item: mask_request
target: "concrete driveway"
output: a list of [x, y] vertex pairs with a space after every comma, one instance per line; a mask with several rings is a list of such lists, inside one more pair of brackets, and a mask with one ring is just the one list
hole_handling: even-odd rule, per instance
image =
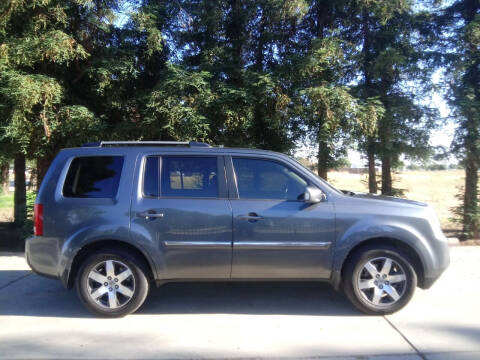
[[353, 309], [343, 295], [320, 283], [196, 283], [170, 284], [152, 291], [144, 306], [135, 314], [122, 319], [98, 319], [89, 314], [82, 306], [73, 291], [65, 290], [58, 281], [43, 278], [30, 272], [22, 256], [4, 253], [0, 254], [0, 358], [16, 359], [21, 358], [143, 359], [304, 358], [309, 358], [438, 359], [480, 359], [480, 247], [453, 247], [451, 252], [452, 264], [439, 281], [428, 291], [418, 290], [408, 307], [393, 316], [381, 317], [365, 316]]

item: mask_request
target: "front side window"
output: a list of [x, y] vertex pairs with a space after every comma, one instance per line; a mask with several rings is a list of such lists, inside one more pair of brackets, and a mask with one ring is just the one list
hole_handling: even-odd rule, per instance
[[94, 156], [90, 157], [77, 157], [72, 161], [66, 177], [63, 189], [63, 196], [67, 197], [88, 198], [114, 198], [117, 193], [124, 160], [122, 156]]
[[308, 183], [298, 175], [287, 167], [277, 162], [273, 161], [259, 159], [239, 158], [233, 158], [233, 164], [236, 177], [238, 191], [240, 199], [268, 199], [291, 200], [298, 200], [299, 196], [303, 194]]
[[162, 157], [161, 180], [161, 197], [218, 197], [217, 157], [173, 157]]

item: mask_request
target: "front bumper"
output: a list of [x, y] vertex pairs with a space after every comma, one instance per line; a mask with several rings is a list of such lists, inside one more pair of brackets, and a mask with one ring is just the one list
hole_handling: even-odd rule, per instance
[[432, 243], [432, 251], [433, 255], [431, 261], [431, 265], [428, 269], [424, 269], [423, 281], [420, 287], [423, 289], [427, 289], [431, 287], [441, 275], [450, 264], [450, 253], [447, 240], [444, 236], [443, 238], [439, 240]]

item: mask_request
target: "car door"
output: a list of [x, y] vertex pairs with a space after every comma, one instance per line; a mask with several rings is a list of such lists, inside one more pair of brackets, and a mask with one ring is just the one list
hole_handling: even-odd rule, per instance
[[159, 277], [166, 279], [229, 278], [231, 270], [232, 230], [232, 213], [226, 194], [226, 185], [223, 156], [160, 155], [151, 154], [142, 156], [137, 196], [133, 196], [131, 226], [133, 235], [148, 237], [154, 243], [156, 260], [159, 268]]
[[230, 200], [233, 213], [233, 245], [232, 278], [330, 278], [332, 255], [332, 244], [334, 240], [334, 210], [332, 204], [328, 199], [316, 204], [309, 204], [300, 200], [307, 186], [312, 186], [311, 182], [286, 163], [269, 158], [233, 156], [229, 161], [229, 173], [236, 189]]

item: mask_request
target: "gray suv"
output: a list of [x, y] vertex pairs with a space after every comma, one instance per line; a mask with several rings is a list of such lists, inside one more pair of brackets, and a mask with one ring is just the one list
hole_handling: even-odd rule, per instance
[[226, 280], [306, 280], [330, 282], [336, 289], [342, 289], [357, 308], [368, 314], [387, 314], [399, 310], [410, 300], [416, 287], [429, 288], [449, 264], [448, 246], [433, 209], [426, 204], [397, 198], [341, 192], [319, 178], [293, 159], [283, 154], [261, 150], [211, 147], [206, 143], [184, 142], [101, 142], [82, 147], [62, 150], [53, 161], [39, 190], [35, 206], [34, 235], [26, 241], [26, 258], [32, 269], [39, 274], [60, 279], [67, 289], [75, 286], [81, 301], [91, 312], [108, 317], [124, 316], [137, 310], [145, 300], [150, 285], [174, 281]]

